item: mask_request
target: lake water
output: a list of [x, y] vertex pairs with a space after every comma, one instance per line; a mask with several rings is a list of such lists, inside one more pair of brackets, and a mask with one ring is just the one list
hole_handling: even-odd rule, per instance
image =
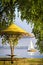
[[[18, 49], [16, 48], [14, 49], [14, 53], [16, 56], [14, 57], [21, 58], [43, 58], [43, 54], [39, 54], [41, 53], [37, 50], [37, 52], [27, 52], [27, 48], [20, 49], [19, 47]], [[0, 51], [0, 57], [10, 57], [8, 56], [6, 55], [12, 53], [10, 52], [10, 48], [1, 48]]]

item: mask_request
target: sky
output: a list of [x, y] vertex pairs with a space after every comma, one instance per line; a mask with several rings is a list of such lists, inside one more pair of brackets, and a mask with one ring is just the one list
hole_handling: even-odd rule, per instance
[[[18, 25], [20, 27], [30, 33], [31, 33], [34, 26], [32, 25], [31, 27], [31, 23], [27, 24], [25, 19], [23, 22], [20, 17], [21, 15], [19, 11], [19, 18], [18, 16], [17, 7], [15, 10], [15, 14], [16, 16], [14, 21], [13, 19], [14, 23], [14, 24]], [[28, 46], [30, 42], [31, 40], [35, 46], [36, 40], [35, 38], [21, 38], [18, 42], [17, 46]], [[2, 46], [1, 42], [2, 43], [1, 39], [0, 38], [0, 46]], [[9, 45], [9, 44], [8, 43], [8, 45]]]

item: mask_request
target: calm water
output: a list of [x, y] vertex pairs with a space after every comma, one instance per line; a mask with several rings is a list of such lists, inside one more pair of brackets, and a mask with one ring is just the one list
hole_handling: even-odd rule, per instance
[[[43, 58], [43, 54], [40, 54], [37, 49], [37, 52], [27, 52], [27, 48], [25, 49], [19, 49], [15, 48], [14, 50], [14, 54], [17, 56], [14, 57], [21, 58]], [[0, 57], [10, 57], [6, 55], [9, 54], [10, 54], [10, 48], [1, 48], [0, 51]]]

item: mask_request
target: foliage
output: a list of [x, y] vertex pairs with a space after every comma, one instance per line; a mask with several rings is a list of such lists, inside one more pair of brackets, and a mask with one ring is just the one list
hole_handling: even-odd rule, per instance
[[12, 46], [14, 46], [18, 44], [18, 40], [20, 37], [20, 35], [2, 35], [2, 44], [6, 44], [7, 43]]
[[29, 23], [29, 19], [30, 21], [33, 20], [31, 21], [36, 21], [40, 19], [40, 21], [42, 21], [43, 23], [43, 2], [42, 4], [43, 0], [39, 1], [41, 0], [18, 0], [18, 2], [17, 2], [19, 6], [18, 7], [18, 8], [21, 13], [21, 18], [24, 19], [26, 19]]
[[40, 22], [36, 22], [38, 23], [35, 23], [33, 31], [35, 35], [36, 38], [38, 39], [36, 45], [37, 43], [37, 48], [42, 54], [43, 52], [43, 24]]
[[[0, 29], [5, 29], [5, 27], [9, 26], [13, 21], [13, 20], [15, 17], [15, 12], [14, 14], [15, 8], [14, 4], [15, 6], [15, 2], [13, 5], [12, 0], [2, 0], [2, 3], [0, 0]], [[14, 0], [14, 1], [15, 1], [16, 0]], [[4, 22], [4, 23], [3, 24], [3, 22]]]

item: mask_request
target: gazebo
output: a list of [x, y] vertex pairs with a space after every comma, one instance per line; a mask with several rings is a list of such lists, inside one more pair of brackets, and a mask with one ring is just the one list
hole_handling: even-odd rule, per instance
[[15, 24], [12, 24], [5, 29], [1, 31], [0, 30], [0, 35], [1, 35], [7, 39], [5, 40], [9, 40], [11, 51], [11, 61], [13, 64], [13, 60], [14, 54], [13, 55], [14, 50], [15, 40], [17, 42], [19, 38], [27, 36], [25, 37], [34, 37], [34, 35], [28, 32], [27, 32]]
[[13, 35], [14, 34], [15, 35], [20, 34], [22, 36], [34, 37], [34, 35], [28, 32], [27, 32], [15, 24], [12, 24], [5, 29], [0, 32], [0, 34], [4, 35], [2, 34], [9, 35]]

